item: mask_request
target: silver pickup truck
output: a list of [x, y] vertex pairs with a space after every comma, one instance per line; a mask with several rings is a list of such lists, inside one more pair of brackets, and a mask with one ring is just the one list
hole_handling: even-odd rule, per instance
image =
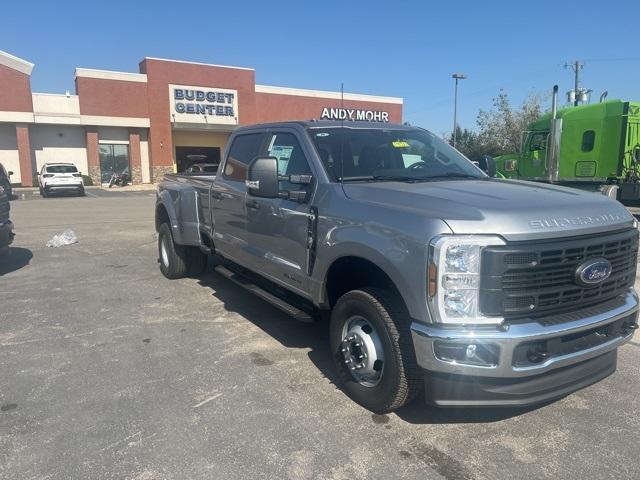
[[344, 392], [370, 410], [380, 413], [397, 409], [423, 392], [428, 403], [443, 406], [523, 406], [549, 401], [603, 379], [616, 370], [617, 348], [631, 338], [637, 326], [638, 298], [633, 288], [636, 274], [638, 239], [637, 223], [621, 204], [600, 195], [550, 185], [495, 179], [495, 162], [486, 157], [478, 167], [429, 131], [414, 127], [386, 124], [311, 121], [267, 124], [238, 128], [232, 135], [216, 175], [168, 175], [158, 188], [155, 214], [161, 272], [169, 279], [201, 273], [210, 254], [217, 254], [216, 271], [301, 321], [329, 320], [330, 352]]

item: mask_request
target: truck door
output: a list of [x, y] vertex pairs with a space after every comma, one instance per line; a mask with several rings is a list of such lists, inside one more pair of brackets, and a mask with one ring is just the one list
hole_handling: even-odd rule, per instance
[[226, 157], [225, 162], [211, 188], [211, 209], [213, 226], [214, 230], [213, 235], [216, 248], [222, 255], [231, 259], [242, 265], [246, 265], [249, 259], [247, 255], [246, 228], [246, 211], [245, 207], [246, 187], [245, 183], [248, 164], [259, 154], [265, 133], [248, 133], [235, 136]]
[[[307, 246], [310, 224], [310, 201], [315, 183], [308, 185], [291, 184], [287, 181], [280, 181], [280, 191], [306, 191], [306, 200], [295, 201], [284, 198], [271, 199], [259, 198], [248, 195], [246, 200], [247, 208], [247, 240], [253, 264], [259, 266], [259, 272], [277, 282], [282, 283], [303, 294], [308, 282], [307, 267]], [[269, 132], [267, 143], [267, 155], [278, 158], [278, 174], [283, 175], [312, 175], [312, 170], [308, 160], [308, 156], [293, 130], [283, 129]]]
[[518, 163], [518, 170], [519, 178], [526, 179], [541, 179], [546, 178], [547, 172], [546, 156], [547, 154], [547, 143], [549, 131], [532, 131], [528, 133], [523, 145], [523, 150], [521, 154], [521, 159]]

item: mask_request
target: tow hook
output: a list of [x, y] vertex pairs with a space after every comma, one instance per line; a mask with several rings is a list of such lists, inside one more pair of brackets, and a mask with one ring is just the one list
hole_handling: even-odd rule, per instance
[[624, 323], [622, 327], [623, 333], [624, 335], [631, 334], [631, 333], [639, 328], [639, 325], [636, 323]]
[[552, 355], [541, 345], [535, 345], [530, 347], [527, 353], [527, 359], [532, 363], [539, 363], [550, 357]]

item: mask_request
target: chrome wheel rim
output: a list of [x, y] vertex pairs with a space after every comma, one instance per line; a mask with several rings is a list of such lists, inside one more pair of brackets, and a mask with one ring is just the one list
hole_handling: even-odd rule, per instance
[[163, 264], [167, 269], [169, 266], [169, 259], [165, 241], [164, 238], [160, 243], [160, 247], [161, 259]]
[[340, 349], [343, 359], [343, 363], [356, 382], [366, 387], [374, 387], [380, 382], [384, 369], [384, 353], [380, 337], [373, 325], [365, 318], [361, 316], [353, 316], [346, 321], [343, 327]]

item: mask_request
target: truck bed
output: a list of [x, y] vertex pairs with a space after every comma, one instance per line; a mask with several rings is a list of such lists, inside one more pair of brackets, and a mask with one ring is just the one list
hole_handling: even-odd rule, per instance
[[158, 185], [158, 196], [163, 197], [170, 197], [170, 201], [164, 205], [171, 205], [174, 210], [168, 213], [172, 223], [174, 238], [184, 245], [196, 245], [203, 246], [203, 235], [210, 238], [213, 232], [213, 221], [210, 208], [210, 197], [209, 193], [216, 176], [208, 174], [171, 174], [165, 174], [163, 181]]

